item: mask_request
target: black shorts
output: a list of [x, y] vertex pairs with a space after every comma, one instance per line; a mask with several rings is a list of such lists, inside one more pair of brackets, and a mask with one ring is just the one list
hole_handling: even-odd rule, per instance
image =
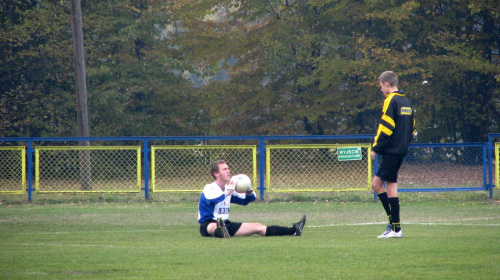
[[383, 155], [376, 176], [380, 177], [382, 181], [397, 183], [398, 173], [404, 158], [400, 156]]
[[[241, 227], [242, 223], [232, 222], [228, 220], [225, 220], [226, 229], [227, 229], [230, 236], [234, 236], [239, 229]], [[213, 237], [208, 233], [207, 228], [210, 223], [215, 223], [217, 222], [213, 220], [210, 220], [200, 223], [200, 234], [204, 237]]]

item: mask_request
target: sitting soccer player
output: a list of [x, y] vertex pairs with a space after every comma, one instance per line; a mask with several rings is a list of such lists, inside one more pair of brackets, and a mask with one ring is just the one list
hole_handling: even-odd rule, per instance
[[268, 226], [258, 223], [239, 223], [229, 221], [230, 204], [233, 203], [241, 205], [246, 205], [256, 200], [256, 193], [252, 190], [240, 195], [234, 192], [234, 189], [226, 188], [226, 184], [230, 181], [231, 177], [230, 169], [225, 161], [219, 160], [211, 164], [210, 169], [210, 173], [215, 180], [214, 182], [205, 186], [200, 197], [198, 212], [198, 221], [200, 225], [200, 232], [202, 236], [222, 238], [234, 236], [249, 236], [254, 234], [258, 234], [262, 236], [279, 236], [288, 235], [301, 236], [306, 220], [305, 214], [302, 219], [291, 227], [273, 226]]

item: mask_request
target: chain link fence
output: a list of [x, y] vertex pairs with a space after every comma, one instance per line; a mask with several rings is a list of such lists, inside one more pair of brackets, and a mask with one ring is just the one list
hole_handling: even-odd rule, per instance
[[0, 147], [0, 192], [5, 193], [23, 193], [25, 190], [26, 171], [25, 164], [26, 161], [25, 156], [25, 147]]
[[474, 187], [481, 188], [486, 186], [486, 167], [485, 163], [486, 157], [484, 145], [416, 145], [411, 145], [408, 153], [404, 160], [399, 173], [398, 184], [398, 189], [440, 189], [469, 188]]
[[172, 146], [152, 146], [151, 151], [151, 160], [152, 192], [200, 192], [206, 184], [214, 181], [209, 172], [209, 167], [211, 163], [217, 160], [225, 160], [231, 170], [231, 174], [245, 173], [251, 177], [254, 188], [256, 188], [258, 182], [257, 177], [257, 154], [255, 145], [207, 146]]
[[267, 190], [271, 192], [324, 191], [366, 191], [370, 189], [371, 177], [371, 163], [370, 156], [371, 148], [369, 144], [345, 145], [331, 144], [333, 145], [272, 145], [266, 146], [267, 152], [266, 166], [267, 174]]
[[66, 146], [51, 146], [47, 147], [35, 147], [35, 153], [36, 165], [35, 174], [36, 192], [40, 193], [57, 192], [141, 192], [141, 146], [135, 146], [131, 147], [123, 146], [111, 146], [107, 147], [93, 146], [80, 146], [76, 147]]
[[[137, 193], [144, 191], [146, 200], [150, 192], [200, 192], [205, 184], [214, 180], [209, 173], [209, 165], [216, 160], [226, 160], [233, 174], [244, 173], [251, 177], [254, 189], [258, 190], [262, 200], [266, 192], [294, 192], [371, 191], [371, 181], [378, 166], [370, 160], [371, 136], [326, 136], [322, 137], [292, 136], [232, 136], [228, 137], [117, 137], [89, 138], [95, 146], [75, 146], [81, 138], [0, 138], [0, 193], [27, 193], [31, 202], [31, 193], [82, 192], [110, 192]], [[500, 138], [500, 134], [492, 134], [487, 143], [426, 144], [412, 143], [399, 173], [398, 186], [400, 191], [414, 192], [445, 191], [472, 191], [489, 190], [491, 198], [493, 186], [498, 185], [500, 144], [494, 143], [493, 138]]]

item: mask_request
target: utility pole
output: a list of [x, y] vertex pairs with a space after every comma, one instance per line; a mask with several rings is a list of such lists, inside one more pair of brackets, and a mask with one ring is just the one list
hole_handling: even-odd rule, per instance
[[[74, 59], [75, 81], [76, 100], [77, 110], [77, 129], [78, 137], [89, 137], [88, 111], [87, 100], [86, 74], [85, 67], [82, 20], [81, 5], [81, 0], [71, 0], [71, 6], [72, 30]], [[92, 187], [90, 150], [80, 150], [80, 172], [81, 176], [82, 190], [90, 190]], [[79, 146], [90, 146], [90, 141], [79, 141]]]

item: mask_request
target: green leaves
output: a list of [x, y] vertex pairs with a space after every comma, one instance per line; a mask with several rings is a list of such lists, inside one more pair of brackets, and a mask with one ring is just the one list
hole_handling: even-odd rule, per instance
[[[470, 141], [485, 141], [486, 134], [499, 129], [500, 35], [500, 11], [495, 2], [487, 0], [445, 2], [436, 0], [430, 1], [267, 0], [241, 1], [225, 0], [165, 1], [107, 0], [103, 1], [84, 1], [83, 10], [91, 132], [92, 136], [117, 135], [188, 135], [299, 134], [373, 134], [379, 117], [382, 102], [376, 77], [385, 70], [393, 70], [399, 75], [401, 88], [406, 92], [417, 111], [417, 128], [423, 142]], [[0, 12], [0, 64], [1, 136], [76, 135], [74, 107], [71, 30], [68, 1], [29, 2], [11, 0]]]

